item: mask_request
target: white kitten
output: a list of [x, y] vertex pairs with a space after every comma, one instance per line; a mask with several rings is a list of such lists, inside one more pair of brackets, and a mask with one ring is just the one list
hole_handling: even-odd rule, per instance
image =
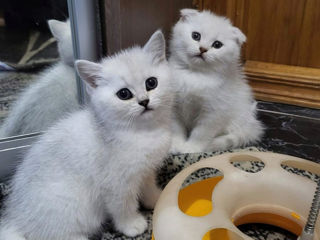
[[77, 61], [76, 66], [81, 78], [87, 81], [91, 100], [86, 109], [79, 111], [60, 121], [46, 132], [27, 154], [13, 178], [12, 191], [7, 200], [3, 219], [0, 226], [0, 240], [87, 240], [89, 235], [99, 228], [107, 213], [113, 218], [116, 228], [128, 236], [133, 236], [143, 233], [147, 227], [146, 219], [138, 212], [138, 198], [140, 198], [145, 206], [153, 208], [161, 191], [156, 185], [155, 172], [167, 154], [171, 145], [170, 125], [172, 99], [169, 70], [165, 56], [165, 41], [162, 33], [157, 31], [143, 48], [135, 47], [105, 59], [99, 64], [81, 60]]
[[58, 48], [61, 60], [58, 63], [44, 71], [32, 84], [23, 91], [13, 106], [8, 116], [0, 129], [0, 138], [46, 130], [50, 126], [63, 115], [78, 108], [79, 106], [77, 98], [77, 89], [75, 77], [75, 72], [73, 66], [73, 57], [71, 31], [69, 21], [65, 22], [62, 22], [54, 20], [49, 20], [48, 23], [52, 33], [58, 43]]
[[181, 18], [174, 27], [170, 44], [170, 57], [169, 61], [177, 91], [176, 120], [174, 130], [172, 152], [198, 152], [223, 150], [244, 145], [259, 140], [263, 132], [262, 124], [256, 119], [256, 109], [251, 90], [246, 81], [239, 63], [241, 45], [247, 39], [238, 28], [232, 26], [228, 19], [214, 15], [209, 11], [199, 11], [191, 9], [182, 9]]

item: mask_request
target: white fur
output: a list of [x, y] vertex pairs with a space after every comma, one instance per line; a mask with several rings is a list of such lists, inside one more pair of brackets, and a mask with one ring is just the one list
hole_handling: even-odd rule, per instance
[[[174, 129], [172, 152], [197, 152], [222, 150], [243, 145], [257, 141], [261, 137], [263, 130], [261, 123], [256, 118], [256, 110], [251, 90], [246, 81], [239, 63], [241, 45], [246, 39], [242, 32], [237, 28], [232, 26], [229, 20], [215, 15], [209, 11], [200, 11], [184, 8], [181, 12], [181, 18], [174, 27], [170, 44], [170, 55], [169, 62], [172, 69], [173, 80], [177, 91], [176, 118]], [[191, 37], [193, 32], [198, 32], [202, 35], [200, 41], [196, 41]], [[224, 44], [220, 49], [213, 48], [212, 43], [217, 40]], [[203, 54], [203, 59], [195, 56], [200, 53], [200, 46], [209, 50]]]
[[77, 98], [77, 89], [75, 77], [75, 72], [73, 66], [73, 57], [70, 26], [69, 21], [63, 22], [51, 20], [48, 23], [53, 34], [57, 40], [61, 61], [41, 73], [34, 83], [33, 83], [22, 92], [13, 106], [8, 116], [0, 129], [0, 138], [46, 130], [51, 125], [65, 114], [78, 108], [79, 106]]
[[55, 39], [57, 40], [58, 44], [58, 49], [59, 55], [62, 61], [66, 64], [70, 66], [74, 66], [74, 60], [73, 49], [71, 32], [70, 27], [70, 21], [68, 20], [64, 22], [52, 19], [53, 20], [48, 20], [48, 24], [51, 32]]
[[[156, 185], [155, 172], [167, 154], [171, 145], [170, 128], [172, 98], [169, 73], [169, 68], [165, 59], [159, 59], [165, 52], [165, 42], [161, 32], [156, 32], [144, 48], [137, 47], [124, 51], [97, 64], [81, 60], [76, 62], [77, 70], [84, 80], [90, 82], [94, 77], [95, 87], [89, 86], [91, 101], [86, 109], [79, 111], [60, 121], [46, 132], [30, 150], [19, 167], [12, 181], [12, 192], [5, 203], [4, 217], [0, 226], [0, 240], [87, 240], [89, 235], [97, 231], [107, 214], [111, 216], [118, 230], [129, 236], [135, 236], [144, 232], [148, 226], [146, 220], [138, 211], [138, 202], [139, 196], [145, 206], [153, 208], [160, 192]], [[121, 88], [128, 88], [135, 96], [129, 100], [120, 100], [116, 94]], [[145, 80], [152, 76], [158, 78], [158, 87], [150, 91], [146, 91]], [[153, 111], [143, 113], [144, 108], [137, 103], [147, 96]], [[155, 52], [147, 50], [153, 45], [157, 45]]]

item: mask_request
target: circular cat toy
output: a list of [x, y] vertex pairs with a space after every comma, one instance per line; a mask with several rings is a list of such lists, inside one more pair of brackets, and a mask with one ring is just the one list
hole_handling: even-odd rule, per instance
[[[243, 240], [252, 239], [240, 231], [237, 226], [248, 223], [263, 223], [277, 226], [285, 229], [299, 236], [306, 222], [316, 187], [316, 183], [308, 178], [292, 173], [284, 169], [283, 166], [304, 170], [320, 175], [320, 164], [287, 155], [259, 152], [245, 152], [240, 153], [229, 153], [209, 158], [196, 163], [185, 169], [170, 181], [163, 191], [155, 207], [153, 218], [153, 240], [172, 240], [176, 239], [191, 240], [226, 240], [230, 239]], [[186, 187], [181, 188], [187, 177], [203, 168], [208, 169], [218, 169], [224, 176], [212, 177], [192, 184]], [[264, 166], [262, 170], [254, 173], [244, 171], [233, 166], [232, 162], [244, 162], [246, 161], [257, 162]], [[313, 240], [320, 240], [320, 220], [317, 220]]]

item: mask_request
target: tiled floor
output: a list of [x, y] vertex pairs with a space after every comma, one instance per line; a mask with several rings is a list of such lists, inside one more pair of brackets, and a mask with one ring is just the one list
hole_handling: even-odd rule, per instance
[[265, 125], [266, 129], [266, 133], [262, 140], [258, 145], [268, 150], [279, 153], [291, 155], [320, 163], [320, 110], [306, 108], [283, 104], [263, 102], [259, 102], [258, 107], [259, 110], [258, 115]]
[[[260, 110], [264, 110], [269, 111], [292, 115], [304, 117], [317, 119], [320, 120], [320, 110], [305, 107], [301, 107], [293, 105], [284, 104], [280, 103], [267, 102], [259, 101], [258, 107]], [[320, 90], [319, 93], [320, 95]]]

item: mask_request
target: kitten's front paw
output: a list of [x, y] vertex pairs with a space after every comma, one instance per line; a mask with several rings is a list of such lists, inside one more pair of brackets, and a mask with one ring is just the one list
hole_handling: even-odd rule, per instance
[[170, 149], [169, 152], [171, 154], [180, 154], [185, 153], [185, 142], [180, 142], [178, 143], [176, 142], [172, 144]]
[[184, 138], [177, 136], [173, 136], [170, 150], [169, 151], [170, 154], [179, 154], [183, 153], [185, 142], [186, 144], [186, 140]]
[[176, 146], [171, 146], [170, 150], [169, 151], [170, 154], [176, 154], [174, 155], [178, 154], [181, 154], [182, 153], [181, 149]]
[[182, 143], [178, 145], [172, 146], [171, 149], [170, 153], [174, 154], [175, 153], [181, 153], [179, 154], [186, 153], [194, 153], [203, 152], [204, 150], [204, 144], [200, 142], [192, 141], [188, 141], [183, 143]]
[[224, 151], [232, 148], [235, 147], [234, 144], [234, 142], [231, 136], [232, 135], [224, 135], [219, 137], [218, 137], [214, 139], [208, 148], [211, 151], [215, 151], [213, 152], [220, 151]]
[[124, 234], [129, 237], [134, 237], [141, 234], [145, 232], [148, 226], [148, 224], [146, 220], [143, 216], [139, 214], [134, 218], [130, 218], [125, 220], [127, 221], [118, 224], [117, 229]]
[[157, 187], [152, 187], [154, 188], [150, 189], [144, 193], [142, 200], [143, 206], [149, 209], [154, 209], [155, 205], [156, 205], [157, 201], [159, 198], [162, 191]]

